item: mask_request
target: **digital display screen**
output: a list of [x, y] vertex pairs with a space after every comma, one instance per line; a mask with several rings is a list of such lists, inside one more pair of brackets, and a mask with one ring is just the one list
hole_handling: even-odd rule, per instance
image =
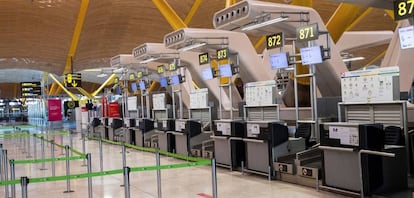
[[168, 81], [167, 77], [161, 77], [160, 80], [160, 86], [163, 87], [167, 87], [168, 85]]
[[400, 45], [401, 49], [403, 49], [414, 48], [414, 26], [408, 26], [406, 27], [400, 28], [398, 29], [399, 35]]
[[117, 86], [115, 90], [115, 94], [120, 95], [121, 93], [121, 87], [119, 86]]
[[171, 83], [172, 85], [176, 85], [180, 84], [180, 75], [172, 75], [171, 78]]
[[232, 72], [231, 65], [229, 64], [223, 64], [225, 65], [220, 65], [219, 68], [219, 73], [221, 77], [231, 77], [233, 75]]
[[303, 66], [304, 65], [308, 65], [321, 63], [323, 62], [322, 55], [322, 50], [321, 46], [312, 46], [314, 47], [302, 48], [300, 50], [301, 58]]
[[282, 53], [271, 54], [269, 57], [271, 68], [272, 69], [274, 70], [275, 69], [287, 68], [289, 66], [288, 59], [288, 54], [285, 52], [280, 52]]
[[210, 68], [203, 68], [201, 69], [202, 79], [205, 80], [209, 80], [214, 78], [213, 73], [213, 69], [209, 67]]
[[137, 84], [135, 83], [131, 83], [131, 89], [133, 92], [137, 91]]
[[140, 81], [139, 84], [140, 90], [146, 90], [146, 86], [144, 81]]

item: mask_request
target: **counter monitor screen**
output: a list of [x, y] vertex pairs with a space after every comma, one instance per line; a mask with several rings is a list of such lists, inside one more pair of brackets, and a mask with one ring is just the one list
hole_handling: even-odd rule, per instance
[[225, 65], [220, 65], [219, 67], [219, 71], [220, 77], [230, 77], [234, 74], [232, 74], [232, 69], [230, 64], [223, 64]]
[[121, 91], [121, 87], [119, 86], [117, 86], [115, 90], [115, 94], [117, 95], [121, 95], [122, 94]]
[[320, 46], [312, 46], [314, 47], [302, 48], [301, 47], [300, 51], [302, 63], [304, 65], [318, 64], [323, 62], [322, 55], [322, 47]]
[[144, 81], [141, 80], [139, 83], [140, 90], [146, 90], [146, 86]]
[[160, 77], [160, 86], [163, 87], [167, 87], [168, 85], [168, 81], [167, 77]]
[[171, 83], [172, 85], [176, 85], [180, 84], [180, 75], [172, 75], [171, 78]]
[[131, 83], [131, 89], [133, 92], [137, 91], [137, 84], [135, 83]]
[[269, 57], [270, 62], [271, 66], [271, 69], [278, 69], [287, 68], [289, 65], [288, 57], [288, 53], [284, 52], [279, 53], [271, 54]]
[[213, 69], [209, 67], [207, 68], [205, 68], [201, 69], [202, 76], [203, 80], [209, 80], [214, 78], [213, 75]]

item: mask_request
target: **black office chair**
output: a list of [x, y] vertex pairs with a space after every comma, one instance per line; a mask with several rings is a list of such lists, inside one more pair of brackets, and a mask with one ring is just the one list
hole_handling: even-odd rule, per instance
[[306, 147], [308, 148], [316, 144], [316, 141], [310, 141], [312, 126], [310, 123], [301, 123], [303, 124], [299, 124], [296, 130], [295, 137], [295, 138], [299, 138], [300, 137], [305, 139]]
[[386, 145], [404, 145], [404, 140], [403, 133], [401, 128], [397, 126], [386, 126], [384, 130], [385, 139], [384, 140]]

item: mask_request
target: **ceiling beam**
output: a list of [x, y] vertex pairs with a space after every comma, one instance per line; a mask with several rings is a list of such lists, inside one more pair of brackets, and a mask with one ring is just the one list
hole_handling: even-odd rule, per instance
[[203, 0], [195, 0], [189, 12], [184, 20], [184, 22], [187, 26], [190, 23], [193, 17], [199, 8]]
[[254, 46], [256, 50], [257, 51], [265, 41], [266, 40], [266, 36], [262, 36], [258, 39], [260, 40], [257, 40]]
[[71, 43], [66, 60], [66, 62], [63, 75], [72, 71], [72, 60], [75, 55], [77, 48], [80, 36], [86, 16], [89, 4], [89, 0], [81, 0], [81, 3], [76, 23], [72, 37]]
[[291, 4], [294, 5], [302, 6], [311, 7], [313, 6], [313, 1], [311, 0], [293, 0]]
[[79, 98], [75, 95], [69, 91], [57, 80], [53, 74], [49, 74], [49, 75], [53, 81], [55, 81], [59, 87], [69, 95], [73, 100], [78, 101], [79, 101]]
[[226, 0], [225, 8], [226, 7], [227, 8], [236, 3], [236, 0]]
[[368, 8], [360, 15], [347, 27], [346, 26], [345, 32], [348, 31], [352, 30], [352, 28], [353, 28], [369, 14], [373, 9], [374, 8], [370, 7]]
[[98, 89], [94, 91], [91, 95], [94, 97], [107, 85], [113, 81], [117, 75], [118, 74], [111, 74], [108, 78]]
[[367, 66], [374, 64], [375, 62], [384, 57], [387, 51], [387, 49], [386, 49], [383, 51], [375, 57], [370, 60], [366, 65]]
[[329, 31], [331, 36], [334, 43], [336, 43], [350, 24], [354, 21], [358, 14], [361, 8], [360, 6], [349, 4], [341, 3], [336, 10], [329, 20], [326, 25], [327, 30]]
[[176, 30], [187, 27], [187, 26], [183, 21], [177, 14], [174, 10], [166, 1], [167, 0], [152, 0], [152, 1], [156, 7], [157, 7], [160, 12], [168, 22], [173, 29]]

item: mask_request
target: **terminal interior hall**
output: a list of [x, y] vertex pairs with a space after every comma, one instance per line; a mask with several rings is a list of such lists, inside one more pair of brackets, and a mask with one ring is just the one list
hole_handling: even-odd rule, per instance
[[167, 198], [291, 198], [320, 198], [371, 197], [414, 198], [414, 71], [413, 67], [414, 45], [414, 0], [132, 0], [0, 0], [0, 198], [38, 198], [48, 196], [62, 198], [118, 198], [122, 197]]

